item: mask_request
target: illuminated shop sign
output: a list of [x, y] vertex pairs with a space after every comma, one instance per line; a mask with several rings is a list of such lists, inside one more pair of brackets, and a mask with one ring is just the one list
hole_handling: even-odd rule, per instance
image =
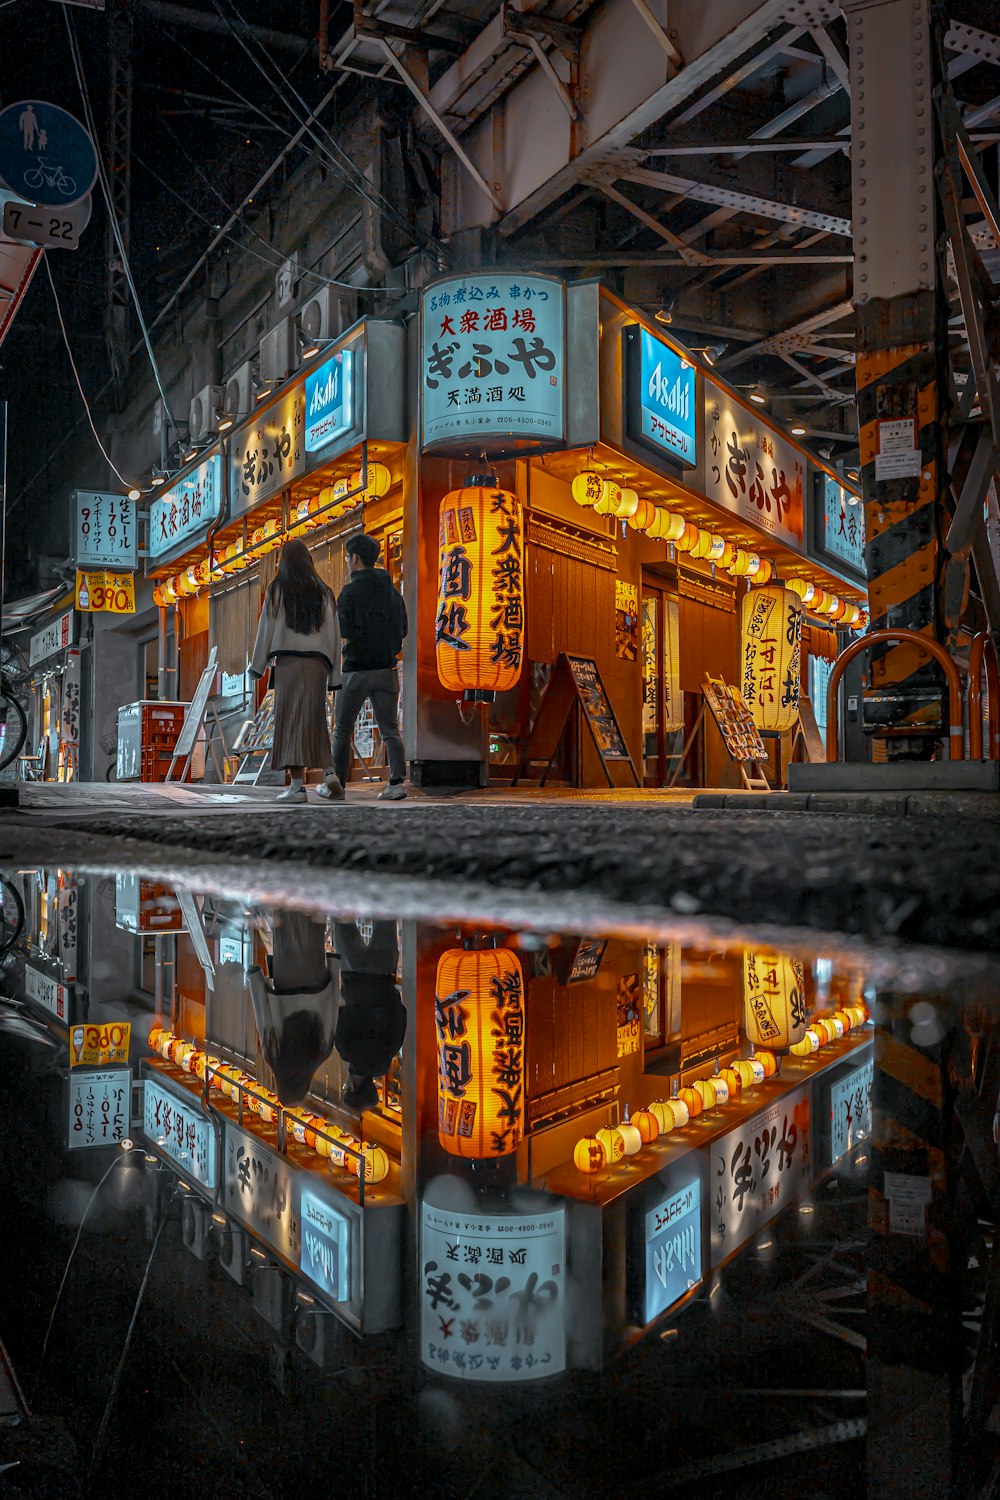
[[645, 1321], [649, 1322], [674, 1304], [702, 1280], [702, 1260], [701, 1183], [696, 1177], [645, 1214]]
[[156, 1078], [146, 1077], [143, 1087], [143, 1132], [147, 1139], [191, 1178], [210, 1191], [215, 1189], [217, 1177], [216, 1162], [216, 1135], [212, 1124], [190, 1101], [181, 1098]]
[[284, 1157], [269, 1149], [256, 1137], [228, 1121], [225, 1128], [225, 1157], [224, 1204], [226, 1211], [252, 1229], [275, 1250], [295, 1265], [299, 1259], [299, 1223], [295, 1201], [294, 1169]]
[[779, 540], [801, 548], [804, 540], [804, 491], [807, 464], [805, 454], [752, 410], [744, 406], [723, 387], [705, 379], [704, 493], [709, 500]]
[[349, 1268], [348, 1264], [350, 1225], [347, 1219], [309, 1189], [302, 1187], [299, 1213], [301, 1238], [300, 1267], [303, 1274], [322, 1291], [336, 1301], [343, 1302], [349, 1298]]
[[686, 466], [695, 465], [697, 457], [696, 369], [668, 344], [637, 325], [625, 329], [626, 381], [626, 425], [629, 436]]
[[344, 349], [331, 356], [305, 379], [305, 451], [310, 454], [318, 452], [351, 429], [353, 423], [352, 350]]
[[120, 1144], [128, 1134], [131, 1086], [131, 1070], [127, 1068], [87, 1071], [74, 1071], [69, 1078], [69, 1113], [68, 1146], [70, 1150]]
[[820, 514], [821, 547], [826, 554], [844, 563], [861, 574], [865, 574], [865, 527], [864, 508], [854, 495], [825, 473], [820, 475], [822, 504]]
[[519, 1383], [552, 1376], [565, 1369], [566, 1284], [565, 1279], [565, 1211], [561, 1206], [532, 1215], [486, 1212], [466, 1214], [424, 1204], [422, 1209], [420, 1275], [420, 1335], [422, 1364], [438, 1374], [465, 1381]]
[[858, 1143], [870, 1134], [872, 1126], [872, 1103], [871, 1099], [874, 1067], [873, 1058], [869, 1057], [867, 1061], [846, 1074], [830, 1086], [831, 1144], [829, 1165], [834, 1165], [850, 1152]]
[[539, 444], [560, 445], [565, 433], [564, 287], [556, 278], [499, 271], [459, 276], [437, 282], [423, 292], [421, 327], [421, 420], [423, 449], [466, 451], [471, 443], [506, 449]]
[[154, 559], [174, 550], [182, 543], [200, 537], [221, 513], [222, 495], [222, 469], [220, 456], [215, 454], [202, 461], [181, 480], [169, 488], [150, 504], [149, 535], [149, 555]]
[[810, 1086], [806, 1084], [791, 1092], [716, 1141], [710, 1146], [711, 1218], [711, 1263], [714, 1268], [809, 1188], [812, 1180]]

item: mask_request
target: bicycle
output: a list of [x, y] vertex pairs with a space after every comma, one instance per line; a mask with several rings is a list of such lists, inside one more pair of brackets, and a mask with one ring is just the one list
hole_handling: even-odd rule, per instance
[[15, 682], [5, 673], [0, 673], [0, 771], [5, 769], [20, 756], [28, 734], [27, 717], [23, 706], [16, 695]]
[[117, 780], [117, 730], [113, 733], [104, 733], [99, 740], [99, 746], [103, 753], [111, 757], [105, 772], [104, 778], [106, 782], [110, 783]]

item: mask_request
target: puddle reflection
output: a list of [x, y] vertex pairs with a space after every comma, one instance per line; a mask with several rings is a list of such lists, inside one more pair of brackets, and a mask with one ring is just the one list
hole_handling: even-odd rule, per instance
[[[380, 1397], [406, 1405], [428, 1444], [456, 1393], [489, 1421], [488, 1387], [530, 1387], [557, 1405], [586, 1379], [612, 1388], [644, 1368], [671, 1402], [679, 1376], [725, 1404], [754, 1381], [738, 1364], [763, 1341], [786, 1370], [759, 1378], [776, 1404], [759, 1419], [728, 1421], [732, 1436], [776, 1437], [804, 1420], [778, 1401], [783, 1389], [819, 1387], [812, 1341], [825, 1340], [838, 1385], [863, 1398], [865, 1193], [872, 1126], [874, 992], [863, 971], [773, 950], [649, 943], [632, 938], [495, 931], [359, 917], [349, 921], [189, 894], [135, 876], [78, 881], [70, 871], [36, 870], [5, 876], [1, 1044], [7, 1093], [14, 1071], [35, 1125], [30, 1159], [46, 1158], [30, 1213], [64, 1228], [78, 1222], [91, 1189], [120, 1154], [132, 1175], [94, 1214], [137, 1282], [154, 1228], [168, 1220], [163, 1247], [185, 1296], [270, 1346], [268, 1366], [245, 1384], [293, 1391], [322, 1371], [346, 1391], [375, 1348], [388, 1372]], [[728, 1440], [669, 1424], [669, 1448], [690, 1467]], [[941, 1011], [929, 997], [909, 1005], [913, 1042], [930, 1047], [942, 1037]], [[37, 1276], [46, 1317], [62, 1273], [66, 1248], [58, 1237]], [[606, 1463], [589, 1438], [563, 1474]], [[357, 1493], [418, 1493], [370, 1477], [358, 1470]], [[86, 1274], [99, 1277], [108, 1247], [94, 1234]], [[31, 1364], [32, 1317], [24, 1315], [16, 1356]], [[70, 1338], [61, 1351], [63, 1378], [81, 1354]], [[7, 1247], [4, 1272], [25, 1276], [18, 1249]], [[429, 1448], [412, 1459], [426, 1487]], [[149, 1295], [170, 1302], [169, 1279]], [[768, 1298], [784, 1287], [780, 1319]], [[527, 1434], [518, 1451], [535, 1464]]]

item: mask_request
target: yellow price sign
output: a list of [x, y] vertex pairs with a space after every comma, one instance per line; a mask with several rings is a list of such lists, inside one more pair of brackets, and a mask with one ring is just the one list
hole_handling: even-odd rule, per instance
[[134, 587], [134, 575], [130, 572], [123, 572], [103, 570], [93, 571], [76, 570], [76, 608], [85, 612], [110, 612], [118, 614], [132, 614], [136, 611]]
[[73, 1026], [70, 1036], [70, 1066], [102, 1066], [112, 1063], [127, 1063], [129, 1054], [131, 1022], [111, 1022], [105, 1023]]

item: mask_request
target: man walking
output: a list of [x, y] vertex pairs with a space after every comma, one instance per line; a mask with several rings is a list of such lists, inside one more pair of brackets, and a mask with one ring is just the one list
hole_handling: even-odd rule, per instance
[[[370, 700], [388, 758], [390, 782], [379, 794], [380, 800], [402, 800], [407, 796], [404, 784], [406, 769], [405, 753], [397, 722], [398, 689], [396, 663], [408, 626], [404, 602], [385, 569], [376, 566], [380, 549], [378, 541], [365, 533], [349, 537], [344, 547], [352, 575], [337, 599], [343, 646], [343, 683], [336, 697], [333, 748], [334, 768], [343, 798], [350, 768], [351, 743], [356, 721], [366, 699]], [[317, 789], [321, 795], [337, 799], [337, 786], [329, 783]]]

